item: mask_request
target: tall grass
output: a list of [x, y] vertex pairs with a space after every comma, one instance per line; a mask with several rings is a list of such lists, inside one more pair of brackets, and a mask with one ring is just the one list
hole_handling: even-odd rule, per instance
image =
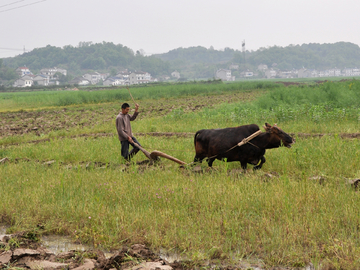
[[[297, 87], [279, 87], [272, 90], [261, 96], [256, 100], [250, 103], [246, 103], [242, 102], [229, 104], [225, 103], [218, 106], [214, 109], [206, 108], [200, 112], [193, 114], [184, 114], [181, 109], [175, 110], [165, 117], [165, 121], [178, 121], [179, 123], [176, 127], [178, 132], [179, 127], [189, 130], [194, 127], [211, 128], [221, 128], [229, 126], [234, 126], [252, 123], [262, 124], [266, 122], [284, 124], [292, 128], [292, 132], [358, 132], [358, 127], [360, 120], [360, 81], [350, 81], [352, 82], [340, 83], [328, 82], [317, 86]], [[191, 121], [191, 126], [187, 125]]]
[[271, 91], [266, 95], [258, 99], [255, 105], [263, 109], [273, 109], [280, 105], [296, 106], [303, 105], [327, 105], [331, 111], [332, 108], [359, 108], [360, 92], [360, 81], [356, 80], [343, 82], [326, 82], [315, 86], [287, 87], [277, 88], [276, 91]]

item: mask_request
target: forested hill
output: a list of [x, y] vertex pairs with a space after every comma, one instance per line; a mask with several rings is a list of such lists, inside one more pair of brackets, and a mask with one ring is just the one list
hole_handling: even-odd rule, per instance
[[133, 70], [142, 70], [150, 72], [154, 77], [164, 73], [168, 74], [170, 70], [168, 64], [160, 59], [152, 56], [148, 57], [141, 55], [139, 51], [135, 53], [129, 48], [120, 44], [116, 45], [110, 42], [106, 42], [93, 44], [92, 42], [80, 42], [78, 47], [74, 47], [69, 45], [62, 48], [49, 45], [43, 48], [39, 48], [15, 57], [4, 59], [4, 64], [9, 67], [16, 68], [22, 66], [27, 66], [33, 72], [37, 72], [43, 68], [57, 67], [66, 69], [74, 75], [79, 75], [86, 71], [90, 70], [104, 72], [111, 72], [115, 73], [120, 70], [126, 69]]
[[3, 59], [3, 67], [0, 66], [0, 80], [1, 78], [1, 68], [5, 67], [15, 69], [21, 66], [27, 66], [34, 74], [43, 68], [57, 67], [67, 69], [69, 73], [75, 76], [90, 70], [114, 74], [122, 69], [147, 71], [154, 77], [165, 75], [169, 76], [172, 71], [177, 70], [186, 78], [212, 78], [215, 70], [219, 68], [228, 68], [230, 64], [239, 64], [239, 71], [247, 69], [255, 71], [259, 64], [265, 64], [269, 67], [275, 66], [281, 70], [298, 69], [304, 67], [310, 69], [351, 68], [360, 67], [360, 46], [347, 42], [340, 42], [332, 44], [307, 44], [282, 47], [275, 46], [267, 48], [262, 48], [256, 51], [246, 51], [245, 58], [241, 51], [228, 48], [221, 50], [216, 50], [212, 47], [208, 48], [202, 47], [177, 48], [166, 53], [149, 56], [142, 55], [139, 51], [135, 52], [129, 48], [120, 44], [116, 45], [110, 42], [97, 43], [87, 42], [80, 42], [78, 47], [66, 46], [62, 48], [49, 45], [15, 57]]
[[197, 47], [181, 48], [175, 49], [163, 54], [159, 54], [153, 55], [165, 61], [176, 62], [184, 64], [209, 63], [215, 64], [216, 63], [222, 63], [226, 62], [233, 61], [234, 55], [239, 52], [229, 48], [225, 48], [224, 50], [218, 51], [220, 50], [215, 50], [211, 47], [208, 49], [204, 47], [198, 46]]
[[285, 70], [288, 69], [299, 69], [303, 67], [310, 69], [321, 69], [353, 67], [360, 67], [360, 47], [355, 44], [347, 42], [339, 42], [332, 44], [318, 44], [314, 43], [299, 45], [292, 45], [285, 47], [274, 46], [267, 48], [261, 48], [256, 51], [246, 51], [246, 56], [240, 51], [226, 48], [222, 51], [218, 51], [211, 48], [209, 49], [202, 47], [179, 48], [168, 52], [168, 53], [156, 55], [160, 59], [181, 64], [210, 63], [223, 63], [246, 64], [254, 68], [261, 64], [265, 64], [270, 67], [275, 63], [277, 68]]
[[360, 47], [355, 44], [347, 42], [339, 42], [332, 44], [317, 44], [315, 43], [283, 47], [273, 47], [266, 49], [261, 49], [251, 54], [248, 61], [251, 64], [256, 64], [263, 63], [269, 66], [276, 62], [278, 68], [284, 70], [293, 68], [298, 69], [304, 67], [308, 69], [328, 69], [337, 67], [338, 68], [349, 68], [360, 67]]

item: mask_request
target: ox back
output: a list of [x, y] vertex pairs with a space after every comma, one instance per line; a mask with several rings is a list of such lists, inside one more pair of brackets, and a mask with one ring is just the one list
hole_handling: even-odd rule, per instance
[[243, 169], [247, 169], [247, 164], [257, 165], [253, 169], [260, 169], [266, 160], [264, 156], [266, 149], [275, 148], [284, 145], [290, 147], [294, 140], [290, 136], [274, 125], [273, 127], [265, 122], [265, 128], [266, 132], [263, 132], [248, 143], [241, 146], [233, 147], [244, 139], [256, 132], [260, 130], [258, 125], [254, 124], [222, 129], [204, 129], [196, 132], [194, 139], [195, 150], [196, 154], [193, 162], [202, 162], [203, 159], [207, 158], [208, 165], [211, 167], [215, 159], [222, 160], [226, 159], [228, 162], [239, 161]]

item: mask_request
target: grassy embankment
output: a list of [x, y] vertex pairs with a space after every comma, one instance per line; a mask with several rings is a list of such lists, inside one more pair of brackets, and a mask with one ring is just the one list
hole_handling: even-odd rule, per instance
[[[194, 132], [198, 129], [231, 126], [249, 123], [277, 122], [286, 132], [330, 133], [334, 135], [320, 138], [298, 138], [292, 149], [281, 148], [270, 150], [266, 153], [267, 161], [261, 171], [238, 174], [235, 170], [240, 164], [215, 161], [215, 170], [196, 175], [189, 169], [182, 170], [174, 163], [163, 159], [159, 166], [148, 167], [133, 165], [126, 170], [121, 165], [109, 169], [85, 168], [78, 165], [92, 161], [119, 164], [119, 144], [116, 137], [63, 139], [56, 139], [37, 145], [25, 144], [0, 148], [0, 158], [7, 156], [12, 162], [0, 166], [0, 188], [3, 192], [0, 207], [1, 218], [12, 225], [11, 230], [36, 229], [38, 224], [45, 225], [45, 231], [70, 234], [83, 241], [106, 247], [117, 247], [124, 243], [144, 242], [156, 250], [160, 247], [184, 253], [194, 261], [208, 258], [236, 262], [240, 259], [260, 259], [268, 266], [277, 265], [300, 266], [310, 262], [345, 269], [355, 269], [360, 267], [359, 209], [360, 197], [346, 182], [345, 178], [359, 178], [359, 166], [360, 148], [358, 140], [342, 140], [337, 134], [343, 132], [357, 132], [359, 121], [360, 82], [353, 81], [345, 83], [329, 83], [312, 87], [277, 87], [251, 103], [226, 103], [214, 108], [188, 113], [181, 112], [186, 108], [176, 109], [162, 117], [148, 115], [134, 123], [134, 128], [137, 132], [158, 131], [183, 131]], [[158, 149], [188, 162], [194, 157], [192, 138], [171, 138], [143, 136], [139, 140], [150, 149]], [[279, 176], [268, 180], [264, 176], [264, 172], [276, 172]], [[113, 132], [113, 121], [104, 124], [107, 131]], [[43, 166], [42, 161], [57, 160], [52, 166]], [[323, 176], [323, 184], [309, 178], [314, 176]], [[15, 158], [27, 158], [31, 161], [14, 163]], [[135, 160], [144, 160], [144, 156], [139, 153]], [[142, 104], [148, 102], [142, 98]]]

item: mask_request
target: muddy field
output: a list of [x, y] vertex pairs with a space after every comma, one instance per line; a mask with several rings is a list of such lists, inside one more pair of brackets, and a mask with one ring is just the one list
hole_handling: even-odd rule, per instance
[[[53, 131], [61, 130], [66, 132], [71, 129], [95, 126], [110, 122], [113, 122], [120, 109], [121, 103], [107, 103], [103, 104], [95, 104], [52, 109], [7, 112], [0, 113], [0, 139], [6, 137], [17, 135], [34, 134], [38, 136], [45, 135]], [[140, 105], [140, 113], [138, 119], [145, 118], [149, 116], [156, 116], [160, 117], [178, 109], [182, 109], [185, 113], [190, 111], [195, 112], [207, 107], [213, 107], [218, 104], [252, 100], [260, 94], [259, 93], [234, 93], [226, 95], [200, 96], [179, 98], [174, 101], [173, 100], [139, 101]], [[189, 133], [175, 133], [151, 132], [149, 133], [137, 133], [137, 135], [162, 136], [170, 137], [174, 136], [179, 137], [191, 137], [195, 134]], [[113, 136], [115, 133], [83, 133], [85, 134], [70, 136], [71, 137], [95, 137]], [[290, 134], [296, 137], [321, 137], [333, 134], [313, 134], [300, 133], [296, 134]], [[338, 135], [343, 138], [360, 138], [360, 133], [343, 133]], [[45, 141], [49, 141], [49, 139], [38, 139], [27, 143], [39, 143]]]
[[[61, 130], [67, 131], [72, 128], [78, 128], [99, 125], [108, 122], [114, 121], [116, 116], [120, 112], [121, 103], [106, 103], [97, 105], [86, 105], [74, 107], [61, 108], [32, 111], [24, 111], [0, 113], [0, 138], [10, 136], [28, 134], [32, 133], [38, 136], [42, 134], [47, 134], [52, 131]], [[234, 94], [224, 95], [202, 96], [180, 98], [175, 100], [171, 100], [139, 101], [141, 105], [139, 119], [151, 115], [162, 116], [167, 114], [176, 109], [181, 109], [185, 112], [194, 111], [198, 111], [205, 107], [212, 107], [218, 104], [252, 100], [259, 94], [249, 93], [236, 93]]]

